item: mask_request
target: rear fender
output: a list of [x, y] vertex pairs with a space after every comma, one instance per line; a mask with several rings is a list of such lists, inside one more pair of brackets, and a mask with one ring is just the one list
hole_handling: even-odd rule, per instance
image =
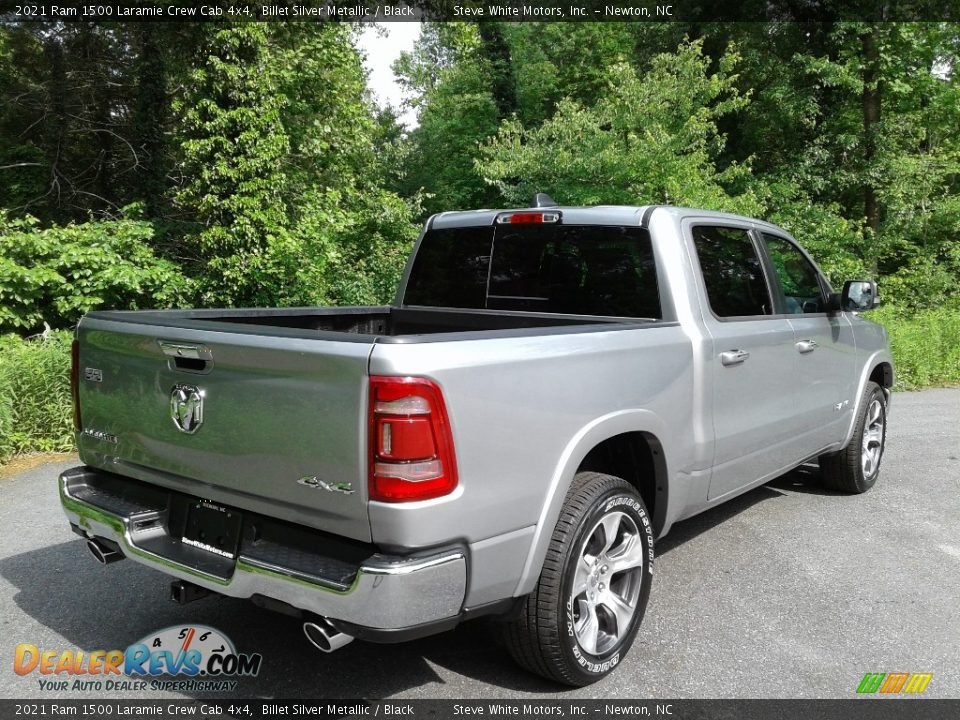
[[[643, 432], [655, 436], [660, 444], [663, 459], [671, 457], [669, 445], [664, 439], [668, 437], [666, 424], [659, 416], [648, 410], [624, 410], [599, 417], [585, 426], [567, 444], [553, 472], [523, 571], [513, 595], [520, 596], [532, 592], [539, 577], [553, 531], [558, 521], [565, 498], [579, 467], [588, 453], [599, 444], [615, 436], [631, 432]], [[657, 518], [667, 518], [667, 498], [665, 481], [664, 493], [656, 513]]]

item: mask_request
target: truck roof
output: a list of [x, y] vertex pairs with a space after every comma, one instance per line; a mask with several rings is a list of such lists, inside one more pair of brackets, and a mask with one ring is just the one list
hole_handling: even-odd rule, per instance
[[653, 214], [668, 214], [676, 219], [694, 216], [719, 220], [732, 220], [780, 229], [768, 222], [735, 214], [701, 209], [666, 205], [627, 206], [613, 205], [589, 206], [591, 207], [573, 206], [485, 209], [466, 211], [450, 211], [437, 214], [428, 219], [427, 229], [441, 229], [493, 225], [498, 215], [511, 212], [541, 212], [558, 211], [562, 213], [564, 223], [579, 225], [635, 225], [646, 226]]

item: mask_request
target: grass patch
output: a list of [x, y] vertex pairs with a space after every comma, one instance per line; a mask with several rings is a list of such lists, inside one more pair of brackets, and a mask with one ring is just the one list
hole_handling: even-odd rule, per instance
[[71, 332], [57, 332], [44, 339], [24, 340], [15, 335], [0, 336], [0, 463], [16, 454], [35, 452], [61, 452], [73, 450], [72, 404], [69, 379]]
[[949, 307], [919, 311], [909, 315], [892, 306], [882, 306], [865, 317], [882, 324], [887, 328], [895, 364], [897, 390], [913, 390], [931, 386], [960, 385], [960, 307]]

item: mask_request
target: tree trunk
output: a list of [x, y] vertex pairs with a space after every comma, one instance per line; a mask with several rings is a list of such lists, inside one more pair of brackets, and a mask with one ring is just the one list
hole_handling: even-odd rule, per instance
[[[879, 53], [876, 42], [875, 28], [871, 27], [861, 38], [861, 44], [863, 64], [862, 77], [863, 82], [862, 103], [864, 138], [864, 166], [868, 173], [872, 170], [876, 149], [875, 135], [881, 112], [881, 91], [879, 81]], [[868, 176], [864, 184], [864, 212], [867, 227], [875, 234], [880, 230], [881, 210], [873, 182]]]
[[53, 35], [44, 42], [44, 50], [49, 71], [49, 76], [46, 103], [46, 116], [44, 124], [44, 136], [45, 153], [50, 172], [47, 199], [54, 219], [59, 222], [65, 222], [67, 215], [64, 206], [63, 194], [66, 190], [62, 184], [64, 158], [67, 152], [65, 144], [68, 127], [66, 103], [67, 91], [66, 72], [61, 42], [57, 36]]
[[160, 31], [156, 24], [144, 23], [138, 30], [140, 44], [136, 67], [137, 79], [133, 128], [138, 167], [135, 194], [144, 201], [146, 212], [149, 217], [157, 217], [162, 213], [167, 185], [168, 160], [165, 133], [168, 123], [167, 72], [160, 43]]

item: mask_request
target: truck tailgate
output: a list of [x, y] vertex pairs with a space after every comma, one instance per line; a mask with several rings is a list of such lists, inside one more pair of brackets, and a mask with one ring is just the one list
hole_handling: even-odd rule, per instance
[[368, 359], [375, 338], [351, 335], [346, 341], [264, 336], [243, 332], [205, 331], [86, 317], [79, 327], [79, 392], [82, 428], [78, 441], [83, 462], [220, 503], [306, 525], [362, 541], [371, 540], [367, 508], [366, 462]]

